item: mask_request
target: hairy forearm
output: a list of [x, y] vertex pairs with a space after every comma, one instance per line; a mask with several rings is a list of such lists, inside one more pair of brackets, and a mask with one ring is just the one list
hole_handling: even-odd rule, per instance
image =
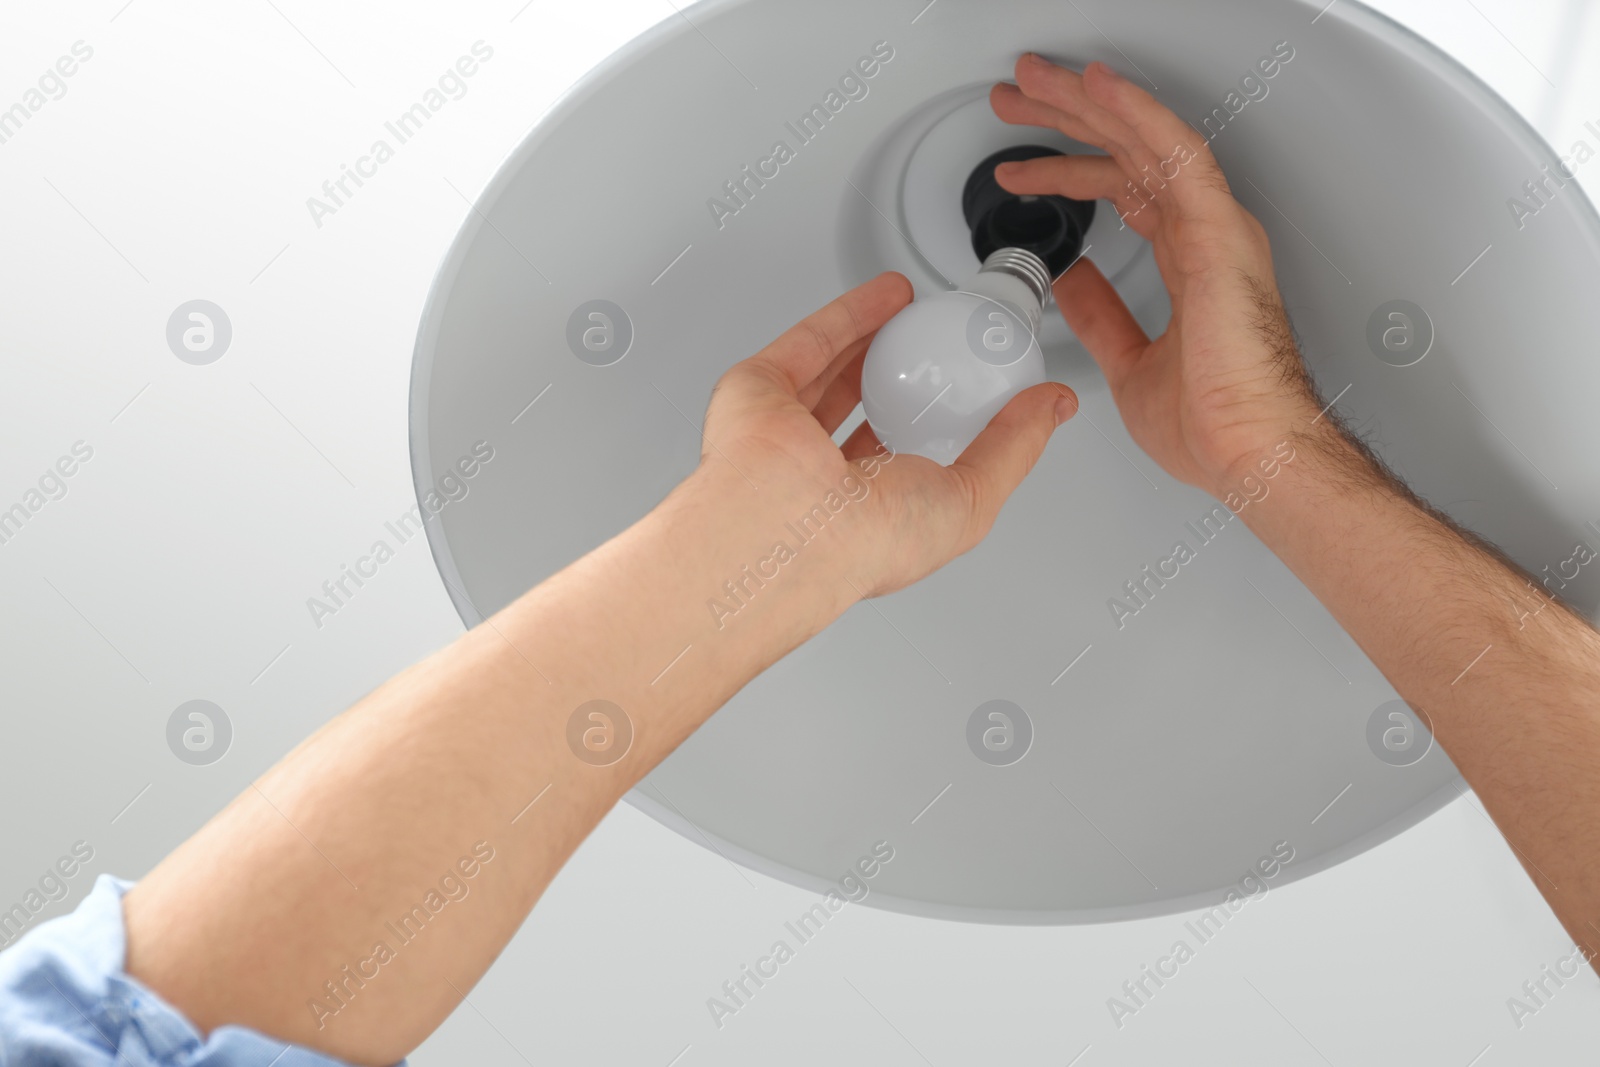
[[[129, 934], [128, 968], [205, 1028], [237, 1023], [361, 1063], [391, 1062], [406, 1054], [453, 1010], [507, 942], [566, 859], [617, 799], [747, 681], [844, 610], [851, 593], [822, 546], [749, 604], [733, 625], [717, 629], [705, 601], [770, 543], [774, 523], [752, 489], [728, 478], [693, 478], [645, 520], [532, 591], [445, 649], [392, 679], [296, 749], [134, 888], [124, 904]], [[573, 737], [574, 711], [595, 700], [602, 719], [584, 718]]]
[[1267, 498], [1245, 509], [1243, 519], [1326, 606], [1407, 701], [1430, 719], [1436, 739], [1472, 786], [1575, 941], [1593, 951], [1600, 947], [1600, 779], [1592, 771], [1600, 761], [1600, 635], [1491, 546], [1456, 527], [1406, 490], [1364, 449], [1324, 420], [1294, 436], [1298, 453]]

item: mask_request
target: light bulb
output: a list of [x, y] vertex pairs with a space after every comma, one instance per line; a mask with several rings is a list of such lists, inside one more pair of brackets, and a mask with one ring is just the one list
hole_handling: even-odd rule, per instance
[[1037, 340], [1043, 302], [1050, 289], [1050, 274], [1042, 258], [1024, 249], [1009, 246], [990, 253], [977, 274], [956, 289], [915, 300], [881, 328], [865, 356], [861, 391], [867, 420], [880, 440], [896, 452], [921, 455], [948, 466], [1016, 393], [1046, 380], [1044, 358]]

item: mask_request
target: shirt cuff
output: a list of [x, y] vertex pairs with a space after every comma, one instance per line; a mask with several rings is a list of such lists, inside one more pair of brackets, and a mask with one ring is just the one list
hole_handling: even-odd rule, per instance
[[344, 1062], [239, 1026], [221, 1026], [204, 1037], [185, 1016], [124, 971], [127, 948], [121, 898], [134, 883], [103, 873], [74, 912], [37, 926], [0, 955], [0, 1063], [48, 1063], [71, 1067], [349, 1067]]

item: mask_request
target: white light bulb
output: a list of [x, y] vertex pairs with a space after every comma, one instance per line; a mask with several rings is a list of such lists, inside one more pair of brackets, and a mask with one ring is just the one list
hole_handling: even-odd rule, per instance
[[867, 419], [879, 440], [897, 452], [925, 456], [945, 466], [952, 462], [1016, 393], [1046, 380], [1044, 358], [1037, 340], [1043, 301], [1051, 283], [1048, 270], [1040, 257], [1020, 248], [1002, 248], [988, 256], [979, 272], [958, 289], [915, 300], [880, 329], [865, 357], [861, 393]]

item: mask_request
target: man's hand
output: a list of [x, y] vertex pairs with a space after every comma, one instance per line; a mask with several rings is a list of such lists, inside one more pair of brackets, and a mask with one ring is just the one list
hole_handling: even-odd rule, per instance
[[1014, 192], [1111, 199], [1130, 227], [1151, 241], [1174, 308], [1168, 331], [1150, 342], [1093, 264], [1082, 260], [1055, 283], [1065, 318], [1101, 366], [1132, 436], [1173, 475], [1222, 498], [1255, 462], [1286, 438], [1313, 446], [1280, 474], [1272, 495], [1240, 513], [1244, 521], [1322, 602], [1407, 701], [1429, 717], [1437, 740], [1478, 795], [1586, 958], [1600, 960], [1600, 784], [1593, 774], [1600, 748], [1600, 633], [1497, 551], [1421, 501], [1340, 425], [1336, 412], [1317, 423], [1319, 410], [1278, 297], [1265, 231], [1236, 201], [1202, 138], [1147, 93], [1095, 63], [1081, 76], [1027, 55], [1016, 65], [1017, 86], [998, 85], [990, 96], [997, 115], [1009, 122], [1052, 127], [1111, 154], [1043, 159], [996, 168], [1000, 183]]
[[741, 520], [764, 522], [751, 536], [773, 536], [832, 492], [864, 487], [848, 521], [830, 527], [826, 554], [858, 595], [881, 595], [913, 583], [977, 544], [992, 526], [1001, 506], [1037, 461], [1054, 429], [1077, 411], [1077, 396], [1065, 385], [1049, 382], [1022, 391], [1008, 403], [956, 461], [946, 468], [924, 457], [890, 453], [864, 422], [840, 448], [830, 437], [861, 400], [862, 360], [877, 330], [911, 301], [911, 287], [902, 275], [887, 273], [847, 293], [788, 330], [764, 350], [727, 371], [714, 392], [706, 418], [700, 478], [714, 481], [717, 495], [736, 504]]
[[1125, 223], [1150, 242], [1171, 299], [1172, 317], [1166, 332], [1150, 341], [1096, 265], [1083, 258], [1054, 283], [1054, 291], [1065, 320], [1101, 367], [1131, 436], [1171, 475], [1219, 497], [1305, 418], [1315, 418], [1319, 408], [1282, 308], [1266, 234], [1259, 222], [1236, 201], [1204, 138], [1143, 90], [1096, 62], [1080, 75], [1028, 53], [1016, 65], [1017, 84], [998, 84], [991, 92], [992, 109], [1005, 122], [1053, 128], [1110, 156], [1063, 156], [1000, 164], [995, 175], [1002, 186], [1017, 194], [1051, 194], [1112, 201]]

